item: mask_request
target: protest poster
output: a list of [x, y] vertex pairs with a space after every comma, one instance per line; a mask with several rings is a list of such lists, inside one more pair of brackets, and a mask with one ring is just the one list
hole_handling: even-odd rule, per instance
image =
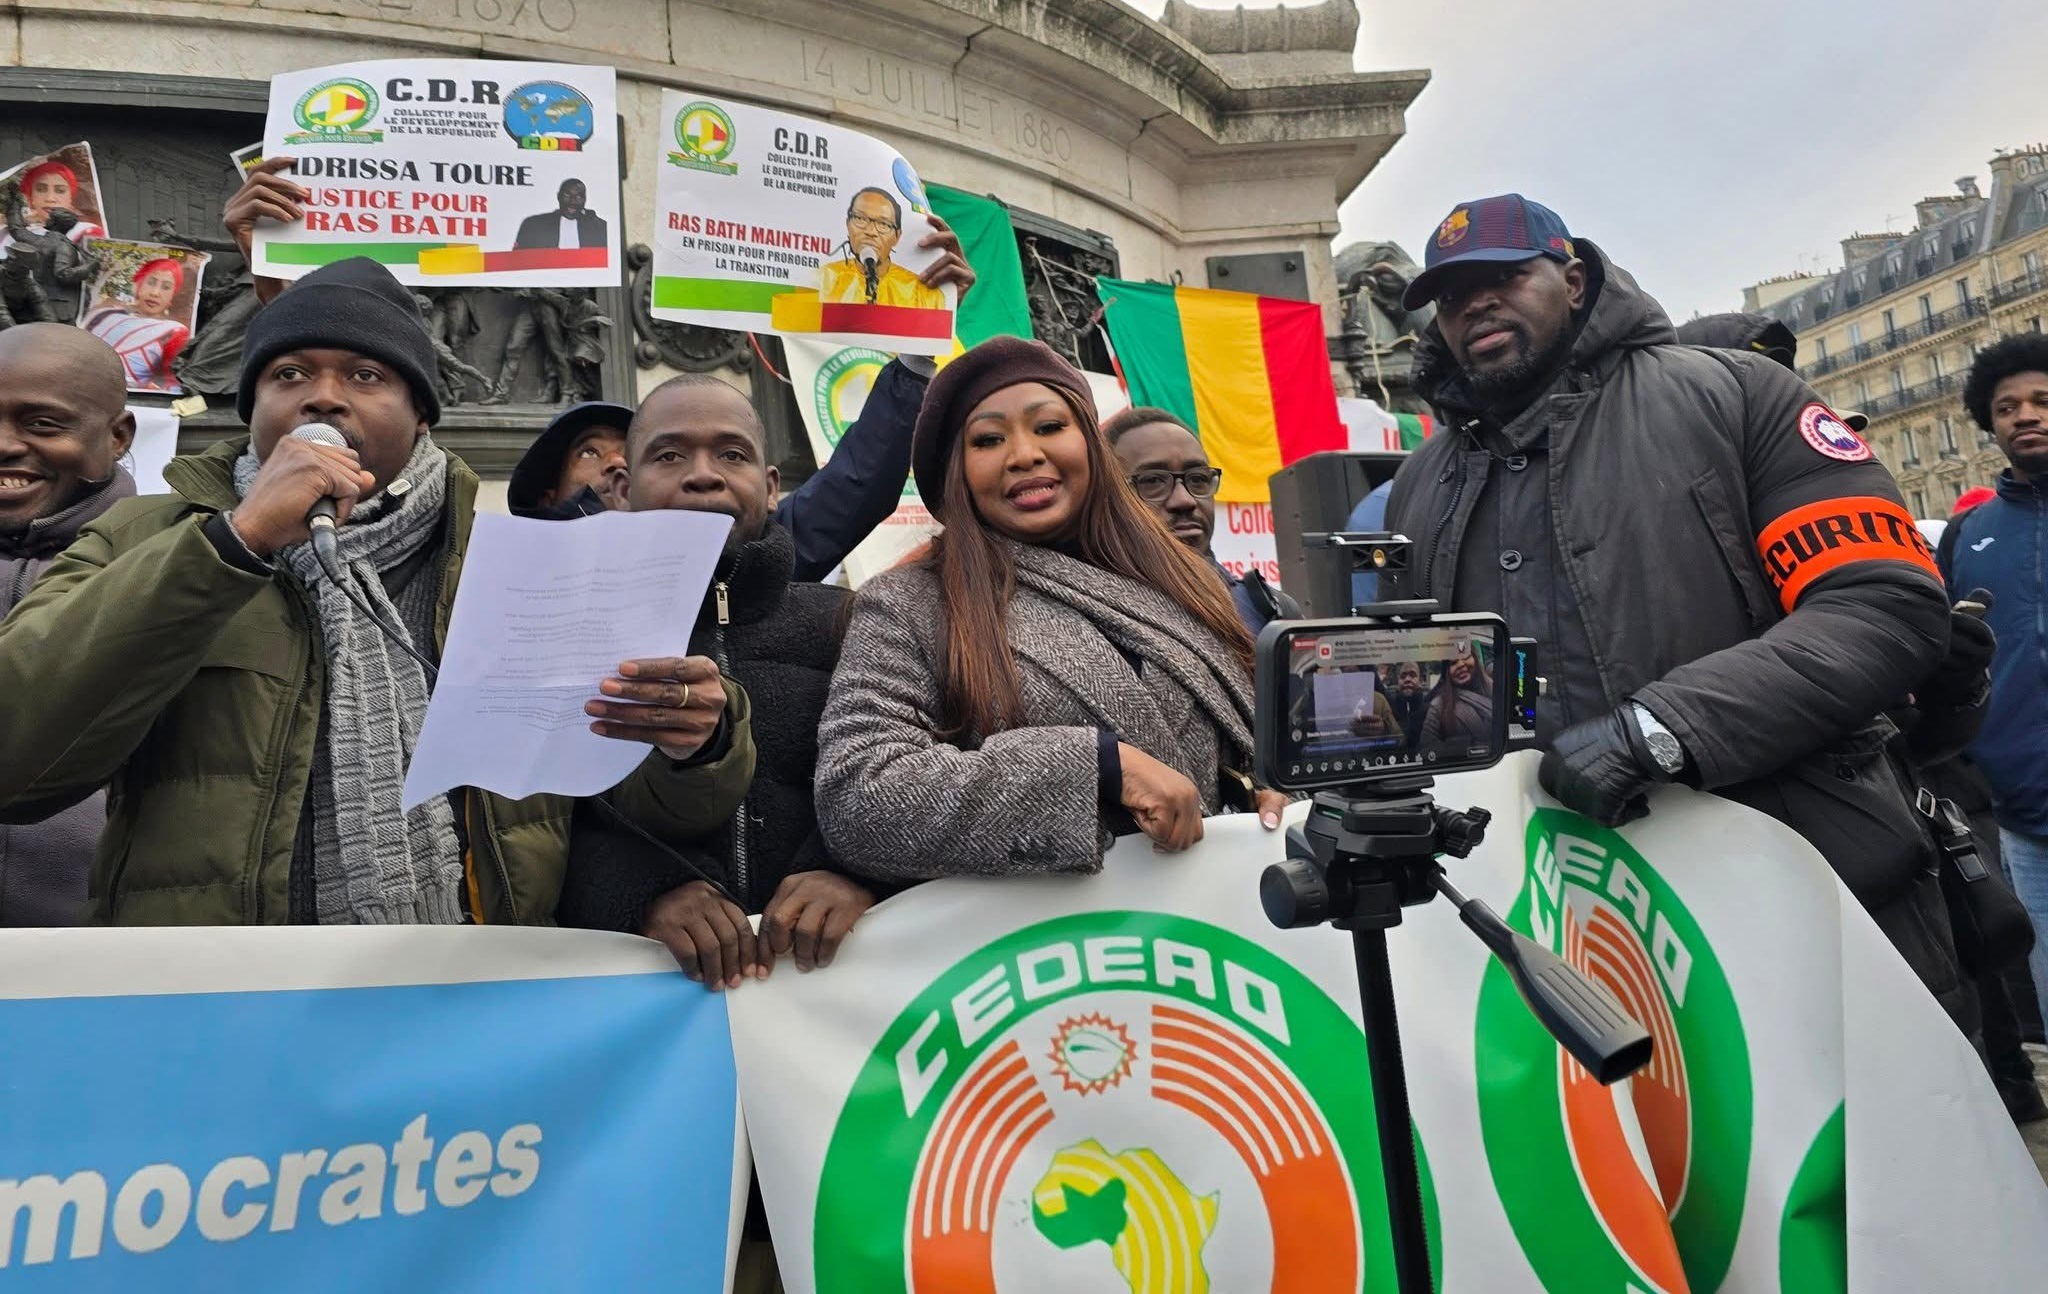
[[[756, 1163], [786, 1288], [793, 1293], [984, 1291], [1394, 1291], [1377, 1137], [1349, 938], [1329, 928], [1275, 931], [1257, 901], [1260, 870], [1283, 854], [1280, 838], [1246, 817], [1209, 820], [1204, 841], [1182, 855], [1156, 856], [1139, 836], [1118, 843], [1100, 876], [944, 880], [915, 887], [868, 912], [828, 972], [748, 984], [728, 1002]], [[1389, 938], [1437, 1285], [1448, 1294], [1559, 1290], [1660, 1294], [1717, 1289], [1805, 1294], [2032, 1288], [2048, 1261], [2048, 1194], [1974, 1052], [1811, 848], [1782, 825], [1727, 801], [1672, 786], [1655, 790], [1648, 819], [1613, 831], [1558, 808], [1537, 790], [1533, 752], [1486, 771], [1439, 778], [1439, 802], [1494, 811], [1486, 842], [1469, 859], [1445, 861], [1458, 885], [1607, 987], [1651, 1030], [1657, 1050], [1648, 1068], [1610, 1089], [1594, 1084], [1534, 1021], [1504, 973], [1443, 900], [1411, 910]]]
[[909, 162], [885, 143], [843, 126], [690, 91], [663, 91], [651, 310], [656, 318], [741, 331], [771, 332], [893, 352], [944, 354], [952, 342], [956, 289], [926, 287], [917, 276], [937, 255], [917, 245], [930, 230], [928, 197]]
[[582, 65], [488, 60], [412, 59], [355, 62], [280, 74], [272, 79], [261, 155], [296, 159], [291, 176], [308, 191], [303, 221], [288, 225], [259, 220], [254, 237], [255, 274], [291, 279], [336, 260], [363, 255], [380, 261], [408, 286], [615, 287], [620, 281], [618, 137], [614, 69]]
[[619, 934], [491, 927], [227, 928], [0, 931], [0, 1039], [5, 1039], [6, 1100], [0, 1103], [0, 1269], [10, 1290], [364, 1290], [665, 1290], [701, 1294], [727, 1290], [748, 1186], [723, 998], [686, 981], [663, 946]]
[[195, 331], [201, 282], [210, 254], [179, 246], [97, 237], [86, 244], [86, 250], [98, 265], [85, 290], [76, 324], [109, 343], [122, 361], [129, 391], [180, 394], [183, 390], [172, 367]]
[[0, 216], [4, 216], [5, 232], [0, 235], [0, 249], [7, 249], [26, 232], [31, 246], [46, 232], [60, 233], [74, 243], [105, 233], [98, 177], [89, 142], [76, 142], [39, 155], [0, 172]]

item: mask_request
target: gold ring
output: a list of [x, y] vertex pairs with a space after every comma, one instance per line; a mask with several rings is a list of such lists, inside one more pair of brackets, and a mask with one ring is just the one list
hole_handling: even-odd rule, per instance
[[687, 708], [691, 694], [691, 686], [689, 682], [685, 681], [682, 685], [682, 696], [677, 708]]

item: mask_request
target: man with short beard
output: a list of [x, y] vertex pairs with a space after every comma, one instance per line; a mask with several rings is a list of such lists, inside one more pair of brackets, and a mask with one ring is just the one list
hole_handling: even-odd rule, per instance
[[1449, 611], [1499, 611], [1515, 633], [1541, 641], [1549, 687], [1536, 708], [1544, 787], [1566, 805], [1611, 826], [1642, 815], [1650, 786], [1675, 779], [1761, 809], [1802, 833], [1821, 852], [1951, 1014], [1967, 1013], [1930, 842], [1880, 753], [1891, 728], [1879, 719], [1936, 666], [1948, 642], [1948, 606], [1931, 556], [1888, 473], [1857, 434], [1790, 371], [1762, 355], [1682, 346], [1662, 309], [1592, 243], [1573, 239], [1556, 213], [1515, 193], [1459, 204], [1436, 229], [1405, 303], [1439, 308], [1418, 347], [1415, 384], [1446, 424], [1401, 466], [1386, 523], [1418, 544], [1391, 595], [1437, 599]]

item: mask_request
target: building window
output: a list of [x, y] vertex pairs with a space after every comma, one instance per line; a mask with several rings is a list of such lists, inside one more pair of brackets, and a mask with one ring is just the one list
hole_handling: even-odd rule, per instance
[[2041, 269], [2040, 258], [2038, 252], [2030, 251], [2023, 254], [2022, 265], [2025, 275], [2029, 277], [2039, 276]]
[[1921, 294], [1918, 298], [1918, 303], [1921, 321], [1925, 323], [1931, 322], [1935, 312], [1933, 308], [1931, 294]]
[[1902, 368], [1895, 367], [1889, 371], [1889, 376], [1892, 393], [1896, 395], [1902, 394], [1906, 386]]
[[1943, 375], [1943, 367], [1940, 354], [1936, 352], [1929, 354], [1927, 361], [1930, 378], [1938, 381]]
[[1970, 305], [1971, 297], [1969, 281], [1966, 277], [1955, 282], [1957, 303], [1962, 306]]
[[1824, 362], [1827, 358], [1828, 351], [1826, 338], [1824, 336], [1816, 339], [1816, 359]]
[[1945, 456], [1960, 454], [1960, 448], [1956, 439], [1952, 418], [1948, 415], [1942, 415], [1939, 419], [1941, 449]]
[[1926, 503], [1926, 498], [1924, 490], [1916, 489], [1911, 493], [1910, 500], [1914, 515], [1923, 518], [1929, 515]]
[[1917, 464], [1918, 460], [1917, 446], [1914, 431], [1910, 426], [1901, 429], [1902, 462], [1907, 465]]
[[1848, 330], [1848, 338], [1849, 344], [1852, 348], [1859, 347], [1863, 341], [1862, 327], [1860, 323], [1850, 323]]
[[1856, 383], [1857, 403], [1859, 407], [1869, 403], [1869, 394], [1866, 380], [1859, 378]]
[[2031, 331], [2038, 334], [2043, 332], [2043, 326], [2042, 317], [2037, 315], [2029, 318], [2029, 327]]
[[1896, 332], [1894, 313], [1893, 309], [1887, 309], [1882, 312], [1882, 320], [1885, 332], [1888, 336]]

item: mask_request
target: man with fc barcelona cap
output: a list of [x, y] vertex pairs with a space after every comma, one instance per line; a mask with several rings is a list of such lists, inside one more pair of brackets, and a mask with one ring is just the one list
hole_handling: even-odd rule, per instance
[[1386, 528], [1417, 538], [1418, 550], [1386, 594], [1437, 599], [1448, 610], [1501, 612], [1514, 632], [1539, 639], [1549, 689], [1536, 708], [1544, 787], [1566, 805], [1612, 826], [1645, 814], [1648, 789], [1675, 780], [1751, 805], [1801, 832], [1825, 857], [1951, 1014], [1966, 1015], [1931, 837], [1880, 753], [1890, 729], [1879, 717], [1931, 673], [1947, 647], [1950, 614], [1934, 561], [1888, 473], [1853, 429], [1790, 370], [1761, 353], [1681, 345], [1666, 312], [1592, 242], [1573, 236], [1557, 213], [1516, 193], [1458, 203], [1434, 230], [1404, 303], [1438, 308], [1416, 351], [1416, 383], [1446, 427], [1403, 463], [1389, 502]]

